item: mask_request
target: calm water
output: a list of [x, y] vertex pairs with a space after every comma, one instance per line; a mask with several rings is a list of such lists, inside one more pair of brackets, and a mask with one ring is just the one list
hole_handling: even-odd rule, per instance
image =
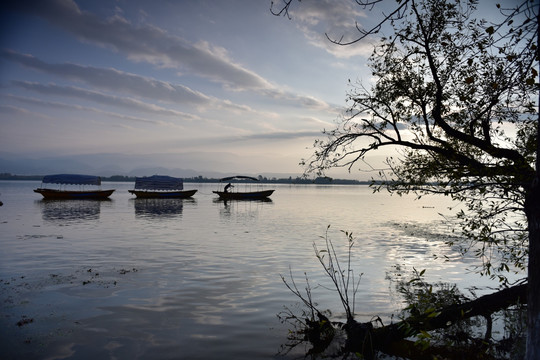
[[[110, 201], [44, 201], [32, 191], [40, 182], [0, 181], [0, 243], [1, 359], [58, 359], [260, 359], [283, 358], [278, 353], [287, 336], [288, 325], [280, 323], [276, 315], [286, 306], [294, 306], [298, 301], [281, 282], [280, 274], [288, 275], [291, 268], [299, 284], [306, 271], [314, 285], [325, 280], [312, 248], [315, 241], [320, 247], [328, 224], [330, 237], [339, 249], [347, 243], [341, 230], [353, 232], [356, 239], [352, 257], [355, 270], [363, 275], [356, 305], [359, 320], [368, 321], [374, 314], [386, 319], [401, 306], [386, 276], [396, 263], [407, 268], [427, 269], [428, 279], [454, 282], [465, 288], [479, 279], [465, 270], [471, 264], [461, 259], [431, 233], [446, 230], [438, 213], [447, 213], [448, 199], [401, 197], [373, 193], [367, 186], [277, 186], [271, 202], [219, 202], [213, 193], [214, 184], [185, 184], [185, 189], [198, 188], [199, 192], [190, 200], [136, 200], [127, 191], [132, 183], [106, 183], [103, 188], [117, 188]], [[340, 313], [341, 308], [335, 293], [319, 288], [313, 293], [321, 308]], [[439, 260], [446, 254], [452, 261]], [[284, 356], [294, 358], [298, 353]]]

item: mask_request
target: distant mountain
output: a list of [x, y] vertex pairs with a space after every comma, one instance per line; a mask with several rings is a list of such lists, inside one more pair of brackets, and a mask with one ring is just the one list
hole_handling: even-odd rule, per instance
[[27, 157], [6, 153], [0, 153], [0, 173], [9, 173], [19, 175], [42, 175], [58, 173], [78, 173], [103, 176], [123, 175], [128, 176], [147, 176], [157, 174], [181, 177], [194, 177], [201, 176], [211, 178], [220, 178], [226, 176], [240, 174], [256, 176], [260, 175], [270, 178], [275, 177], [279, 178], [296, 177], [301, 175], [300, 171], [296, 173], [274, 173], [270, 172], [258, 173], [247, 170], [242, 171], [240, 166], [246, 162], [234, 155], [219, 154], [220, 161], [217, 155], [209, 153], [131, 155], [121, 154], [96, 154], [53, 156], [47, 156], [36, 158]]

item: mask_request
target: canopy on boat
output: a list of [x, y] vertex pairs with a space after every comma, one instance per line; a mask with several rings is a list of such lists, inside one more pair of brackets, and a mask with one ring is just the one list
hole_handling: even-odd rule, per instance
[[246, 179], [256, 181], [260, 181], [257, 178], [248, 176], [237, 175], [235, 176], [225, 177], [219, 180], [222, 181], [229, 181], [235, 179]]
[[169, 176], [159, 175], [154, 175], [149, 177], [136, 177], [135, 185], [135, 189], [154, 190], [183, 190], [183, 179]]
[[90, 175], [70, 174], [56, 174], [54, 175], [48, 175], [43, 177], [42, 183], [66, 184], [83, 185], [92, 185], [101, 186], [101, 177], [97, 176]]

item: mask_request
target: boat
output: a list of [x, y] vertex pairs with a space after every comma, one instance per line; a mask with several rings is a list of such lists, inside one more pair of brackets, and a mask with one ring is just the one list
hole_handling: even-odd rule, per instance
[[[92, 199], [99, 200], [106, 199], [116, 190], [101, 190], [101, 177], [91, 175], [69, 174], [56, 174], [54, 175], [48, 175], [43, 177], [41, 187], [33, 190], [35, 192], [41, 194], [46, 199], [58, 199], [62, 200], [67, 199]], [[57, 184], [60, 188], [55, 189], [46, 187], [44, 187], [44, 184]], [[78, 190], [70, 188], [67, 188], [71, 185], [79, 186]], [[85, 185], [94, 187], [90, 189], [85, 189]]]
[[183, 190], [183, 179], [162, 175], [154, 175], [149, 177], [136, 177], [135, 185], [133, 190], [127, 190], [132, 194], [133, 194], [138, 198], [188, 198], [193, 196], [198, 190]]
[[[220, 179], [220, 189], [212, 192], [218, 195], [221, 200], [262, 200], [266, 199], [273, 194], [274, 190], [268, 190], [262, 189], [259, 184], [254, 187], [257, 189], [253, 189], [253, 182], [259, 182], [259, 179], [248, 176], [237, 175]], [[234, 185], [232, 185], [233, 182], [237, 184], [241, 184], [240, 189], [236, 189]], [[234, 188], [234, 190], [229, 190], [230, 188]], [[222, 185], [228, 183], [224, 186]]]

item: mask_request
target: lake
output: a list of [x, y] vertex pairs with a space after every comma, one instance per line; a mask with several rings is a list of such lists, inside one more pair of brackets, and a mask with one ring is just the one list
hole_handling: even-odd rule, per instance
[[[35, 181], [0, 181], [0, 243], [1, 359], [286, 359], [298, 357], [300, 349], [284, 355], [279, 353], [281, 345], [286, 343], [290, 324], [282, 324], [276, 315], [285, 307], [296, 307], [299, 301], [283, 284], [281, 277], [292, 272], [300, 288], [304, 287], [304, 271], [314, 286], [327, 280], [314, 254], [313, 243], [322, 248], [326, 231], [340, 253], [345, 251], [347, 240], [341, 230], [352, 232], [356, 240], [351, 254], [355, 273], [363, 273], [356, 301], [357, 320], [368, 321], [376, 314], [386, 321], [401, 307], [401, 301], [386, 276], [397, 264], [404, 269], [426, 269], [427, 280], [457, 283], [460, 287], [489, 285], [489, 281], [467, 271], [476, 260], [463, 259], [436, 234], [449, 231], [440, 214], [449, 214], [450, 199], [442, 197], [424, 197], [416, 202], [413, 195], [401, 197], [372, 192], [368, 186], [271, 185], [276, 189], [269, 202], [251, 201], [222, 202], [212, 193], [216, 184], [185, 184], [185, 189], [198, 188], [198, 192], [192, 199], [147, 200], [134, 198], [127, 190], [133, 188], [133, 183], [104, 183], [102, 189], [117, 188], [110, 201], [44, 201], [32, 190], [41, 184]], [[338, 318], [343, 312], [337, 294], [319, 286], [312, 292], [321, 309], [331, 309]]]

